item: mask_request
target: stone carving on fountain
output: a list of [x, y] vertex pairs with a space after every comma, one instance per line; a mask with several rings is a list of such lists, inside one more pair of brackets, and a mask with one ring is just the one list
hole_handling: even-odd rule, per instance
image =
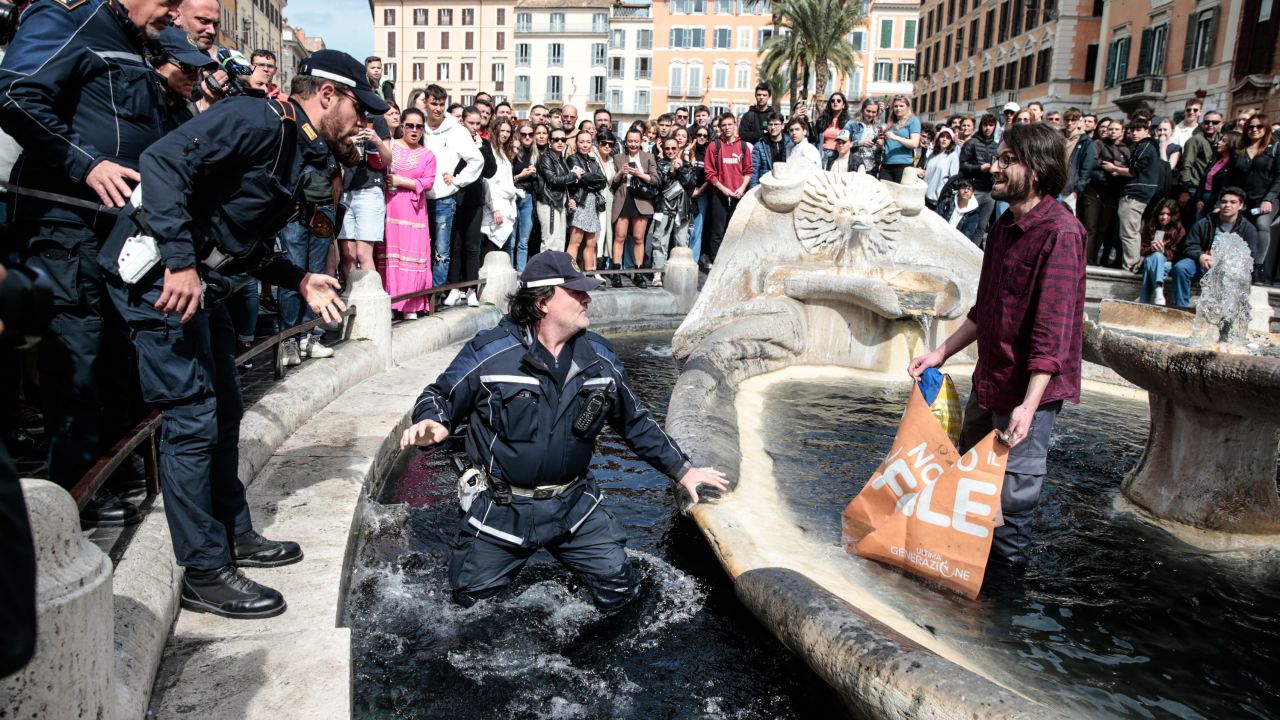
[[1280, 539], [1280, 497], [1277, 493], [1277, 456], [1280, 440], [1280, 357], [1276, 352], [1274, 336], [1248, 331], [1251, 258], [1246, 244], [1235, 235], [1216, 239], [1213, 249], [1215, 265], [1201, 281], [1201, 294], [1190, 338], [1174, 336], [1161, 307], [1104, 301], [1098, 323], [1086, 322], [1085, 358], [1105, 365], [1148, 392], [1151, 411], [1149, 439], [1139, 464], [1124, 480], [1121, 495], [1141, 513], [1194, 544], [1213, 549], [1230, 549], [1252, 545], [1271, 545]]
[[911, 352], [922, 343], [931, 347], [939, 330], [933, 319], [960, 319], [975, 300], [982, 253], [940, 217], [924, 210], [924, 184], [913, 177], [904, 185], [882, 183], [864, 174], [832, 174], [804, 162], [780, 163], [760, 181], [759, 190], [744, 197], [733, 218], [715, 264], [696, 303], [672, 341], [676, 358], [688, 362], [695, 352], [714, 356], [714, 365], [728, 372], [730, 382], [792, 364], [836, 364], [881, 371], [905, 368]]

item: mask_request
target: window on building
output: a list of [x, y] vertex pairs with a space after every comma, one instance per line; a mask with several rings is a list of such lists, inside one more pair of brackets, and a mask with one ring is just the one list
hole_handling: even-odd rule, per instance
[[1037, 0], [1026, 0], [1026, 7], [1022, 8], [1024, 15], [1024, 21], [1023, 32], [1029, 32], [1035, 28], [1040, 22], [1041, 13], [1039, 9]]
[[952, 62], [959, 63], [963, 56], [964, 32], [963, 27], [956, 30], [954, 52]]
[[396, 47], [396, 35], [395, 31], [389, 31], [387, 34], [387, 55], [394, 56], [397, 54]]
[[474, 64], [471, 62], [462, 62], [460, 68], [460, 80], [463, 82], [470, 82], [474, 81]]
[[461, 10], [461, 24], [464, 26], [469, 26], [474, 25], [475, 15], [475, 10], [471, 8], [465, 8]]
[[714, 9], [716, 14], [733, 14], [735, 9], [735, 4], [734, 0], [715, 0]]
[[562, 92], [563, 85], [561, 76], [555, 75], [547, 76], [547, 84], [546, 99], [550, 102], [561, 102], [563, 97]]
[[618, 89], [611, 89], [609, 92], [609, 99], [607, 107], [615, 114], [622, 112], [623, 98], [622, 90]]
[[652, 73], [652, 59], [647, 57], [640, 57], [636, 59], [636, 78], [644, 80], [651, 79]]
[[515, 89], [514, 93], [516, 102], [530, 102], [530, 80], [529, 76], [518, 75], [515, 80]]
[[1112, 40], [1108, 47], [1106, 73], [1104, 79], [1104, 87], [1110, 87], [1127, 78], [1128, 61], [1131, 38], [1123, 37]]
[[528, 12], [518, 12], [516, 15], [516, 32], [531, 32], [532, 28], [532, 14]]
[[1207, 66], [1212, 63], [1217, 30], [1219, 8], [1215, 7], [1196, 13], [1189, 24], [1186, 45], [1184, 49], [1183, 70], [1188, 70]]
[[397, 79], [396, 70], [396, 63], [392, 62], [384, 62], [384, 80], [390, 80], [394, 81]]
[[562, 67], [564, 64], [564, 45], [561, 43], [551, 43], [548, 47], [548, 65], [554, 67]]
[[625, 75], [624, 66], [625, 68], [625, 58], [620, 56], [614, 56], [609, 58], [609, 67], [608, 78], [624, 79]]
[[383, 25], [388, 26], [393, 26], [396, 24], [395, 15], [395, 9], [384, 9], [383, 21]]
[[450, 64], [447, 62], [437, 63], [437, 68], [436, 77], [437, 81], [448, 81], [450, 78]]
[[531, 45], [528, 43], [517, 43], [515, 50], [515, 62], [518, 67], [528, 67], [531, 63]]
[[505, 32], [498, 32], [495, 36], [495, 49], [500, 51], [505, 49]]
[[504, 91], [505, 77], [505, 65], [502, 63], [494, 63], [491, 67], [491, 79], [495, 93]]
[[944, 48], [942, 54], [942, 61], [944, 64], [948, 62], [952, 51], [952, 35], [947, 35], [944, 40]]
[[672, 65], [669, 69], [668, 92], [674, 96], [682, 96], [684, 84], [683, 80], [684, 76], [684, 68], [680, 65]]
[[988, 81], [989, 79], [988, 72], [984, 70], [979, 74], [978, 91], [977, 98], [985, 98], [988, 94], [989, 86]]
[[496, 24], [500, 27], [504, 27], [506, 18], [505, 19], [506, 8], [498, 8], [496, 16]]
[[592, 67], [602, 67], [606, 66], [607, 48], [606, 43], [592, 43]]
[[758, 41], [757, 46], [759, 49], [763, 49], [766, 43], [772, 38], [773, 34], [772, 28], [764, 28], [758, 31]]
[[964, 79], [963, 88], [963, 100], [966, 102], [973, 100], [972, 90], [973, 92], [973, 77], [969, 76]]
[[971, 57], [976, 53], [978, 46], [979, 20], [976, 18], [971, 21], [968, 36], [969, 40], [969, 44], [967, 56]]
[[412, 63], [412, 81], [425, 81], [425, 63], [419, 62]]
[[425, 49], [426, 43], [426, 33], [421, 31], [416, 33], [416, 47], [420, 50]]
[[727, 64], [717, 63], [713, 69], [713, 88], [718, 90], [727, 89], [728, 85], [728, 79], [729, 69]]
[[992, 48], [995, 25], [995, 9], [987, 11], [985, 22], [983, 44], [983, 50], [988, 50]]
[[996, 42], [999, 43], [1009, 39], [1010, 1], [1006, 0], [1000, 5], [999, 30]]
[[442, 32], [440, 42], [440, 49], [446, 50], [450, 49], [450, 32]]
[[554, 12], [550, 14], [550, 32], [565, 32], [565, 13], [561, 12]]
[[1085, 69], [1083, 77], [1091, 84], [1095, 82], [1098, 69], [1098, 58], [1099, 46], [1096, 42], [1088, 45], [1086, 49]]
[[749, 63], [738, 62], [735, 68], [735, 89], [742, 90], [746, 90], [750, 89], [750, 84], [751, 68]]
[[465, 94], [461, 96], [460, 104], [461, 104], [465, 107], [469, 107], [475, 104], [475, 94]]
[[613, 29], [610, 34], [610, 41], [609, 45], [611, 49], [625, 49], [626, 45], [625, 41], [626, 35], [625, 30], [621, 29]]
[[898, 63], [897, 78], [897, 82], [914, 82], [915, 78], [915, 63], [912, 61], [901, 61]]
[[874, 66], [873, 77], [874, 81], [879, 82], [892, 82], [893, 64], [891, 61], [877, 61]]
[[670, 41], [669, 46], [672, 48], [695, 48], [700, 49], [705, 47], [705, 29], [701, 28], [672, 28], [670, 32]]
[[413, 11], [413, 24], [415, 25], [424, 26], [428, 24], [428, 10], [425, 8], [418, 8]]
[[690, 11], [690, 0], [671, 0], [670, 5], [670, 11], [672, 15], [683, 14], [688, 14]]
[[955, 0], [948, 0], [947, 5], [947, 25], [950, 25], [954, 21], [955, 13]]
[[993, 69], [992, 86], [992, 93], [1000, 93], [1004, 88], [1003, 86], [1004, 78], [1004, 66], [998, 66]]
[[904, 30], [903, 47], [907, 49], [912, 49], [916, 47], [916, 38], [917, 20], [906, 20], [904, 23]]
[[1006, 66], [1005, 75], [1005, 88], [1011, 90], [1016, 90], [1018, 87], [1017, 83], [1018, 75], [1018, 63], [1016, 60], [1011, 62]]
[[729, 49], [731, 45], [731, 28], [717, 28], [713, 30], [713, 48], [718, 49]]
[[739, 27], [737, 35], [737, 49], [742, 50], [752, 50], [752, 44], [753, 28], [749, 27]]
[[637, 41], [636, 45], [637, 49], [647, 50], [652, 48], [653, 31], [650, 29], [642, 29], [637, 31]]
[[688, 74], [687, 92], [690, 96], [697, 97], [702, 95], [703, 69], [701, 64], [696, 63], [689, 65]]
[[851, 32], [850, 41], [854, 51], [860, 53], [866, 52], [867, 48], [866, 37], [866, 31], [858, 29]]
[[605, 103], [606, 87], [606, 78], [603, 76], [592, 76], [590, 84], [590, 91], [589, 102], [599, 104]]
[[639, 115], [646, 116], [650, 113], [650, 92], [639, 90], [635, 94], [635, 103], [634, 112]]
[[444, 26], [452, 26], [453, 10], [451, 9], [438, 9], [437, 14], [437, 25]]
[[894, 23], [893, 19], [881, 19], [880, 38], [879, 48], [889, 48], [893, 47], [893, 41]]
[[1030, 87], [1032, 83], [1033, 72], [1035, 64], [1035, 58], [1032, 54], [1023, 58], [1020, 68], [1019, 81], [1018, 89]]
[[1048, 83], [1052, 60], [1052, 48], [1046, 48], [1039, 51], [1036, 62], [1035, 84]]
[[474, 31], [468, 31], [464, 33], [464, 48], [468, 50], [474, 50]]
[[1169, 25], [1167, 21], [1144, 29], [1141, 41], [1137, 75], [1163, 74], [1166, 55]]
[[600, 13], [593, 13], [592, 20], [592, 33], [604, 33], [608, 32], [609, 28], [608, 14], [602, 12]]

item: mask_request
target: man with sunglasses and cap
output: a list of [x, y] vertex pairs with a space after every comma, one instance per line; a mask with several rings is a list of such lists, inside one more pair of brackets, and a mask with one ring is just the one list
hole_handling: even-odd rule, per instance
[[581, 578], [597, 607], [607, 611], [623, 607], [640, 594], [640, 579], [624, 551], [626, 536], [602, 502], [603, 496], [589, 468], [597, 437], [606, 420], [636, 454], [672, 479], [697, 503], [699, 486], [727, 489], [723, 473], [711, 468], [696, 468], [638, 400], [610, 343], [588, 329], [589, 292], [604, 284], [577, 271], [565, 252], [545, 251], [529, 259], [507, 314], [494, 329], [481, 332], [461, 350], [447, 370], [419, 396], [412, 413], [413, 424], [402, 436], [401, 447], [434, 445], [448, 438], [452, 426], [467, 422], [466, 455], [472, 467], [460, 481], [461, 522], [450, 554], [448, 574], [454, 601], [466, 607], [503, 591], [534, 552], [543, 547]]
[[231, 618], [262, 618], [281, 614], [286, 607], [282, 594], [241, 574], [242, 567], [275, 567], [301, 561], [303, 552], [296, 543], [267, 540], [253, 530], [244, 487], [238, 476], [239, 426], [243, 408], [235, 364], [235, 335], [223, 298], [232, 291], [227, 278], [241, 272], [277, 285], [295, 288], [313, 311], [334, 322], [344, 309], [335, 278], [304, 271], [274, 252], [274, 237], [299, 210], [305, 167], [322, 162], [326, 153], [347, 156], [368, 115], [384, 113], [389, 108], [368, 83], [361, 63], [343, 52], [322, 49], [301, 64], [287, 101], [232, 96], [159, 139], [141, 155], [141, 180], [99, 256], [110, 299], [126, 323], [137, 352], [139, 377], [145, 400], [159, 408], [163, 416], [159, 461], [165, 511], [178, 564], [185, 569], [181, 592], [181, 607]]
[[151, 57], [152, 66], [160, 77], [165, 90], [166, 130], [172, 130], [194, 117], [198, 111], [194, 105], [195, 90], [202, 70], [211, 70], [217, 67], [217, 61], [199, 49], [181, 29], [170, 27], [161, 32], [155, 44], [158, 54]]

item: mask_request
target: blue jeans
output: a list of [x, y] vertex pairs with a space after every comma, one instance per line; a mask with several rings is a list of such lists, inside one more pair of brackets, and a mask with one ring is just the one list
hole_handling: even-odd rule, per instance
[[456, 196], [451, 196], [446, 198], [428, 200], [428, 210], [432, 225], [432, 237], [434, 252], [432, 271], [433, 286], [437, 287], [446, 284], [450, 261], [451, 234], [454, 215], [456, 211]]
[[[324, 271], [331, 239], [316, 237], [303, 223], [295, 222], [285, 225], [280, 234], [283, 249], [293, 264], [307, 272], [320, 273]], [[297, 287], [280, 287], [277, 294], [279, 313], [279, 330], [285, 330], [313, 320], [316, 315], [303, 300]], [[328, 214], [329, 208], [321, 208]]]
[[260, 283], [257, 278], [246, 275], [235, 275], [228, 278], [237, 288], [228, 296], [225, 302], [236, 333], [237, 340], [242, 343], [251, 342], [255, 339], [257, 322], [260, 310]]
[[1157, 285], [1164, 283], [1168, 278], [1172, 269], [1173, 265], [1161, 252], [1152, 252], [1143, 260], [1143, 271], [1142, 282], [1139, 300], [1144, 303], [1151, 303], [1154, 298]]
[[534, 197], [527, 193], [517, 201], [517, 211], [516, 226], [513, 235], [509, 237], [506, 248], [512, 260], [512, 264], [517, 272], [521, 272], [526, 265], [528, 252], [528, 243], [533, 227]]
[[1183, 258], [1174, 264], [1171, 274], [1173, 281], [1173, 306], [1185, 308], [1190, 306], [1191, 287], [1192, 283], [1204, 275], [1204, 271], [1198, 262], [1189, 258]]
[[703, 229], [706, 216], [708, 211], [707, 200], [706, 192], [694, 200], [696, 211], [692, 220], [690, 235], [690, 247], [694, 261], [697, 262], [700, 257]]

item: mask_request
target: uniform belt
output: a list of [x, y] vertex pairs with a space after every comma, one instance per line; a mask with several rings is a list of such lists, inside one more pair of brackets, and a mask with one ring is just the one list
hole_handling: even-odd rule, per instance
[[[535, 499], [546, 499], [558, 496], [567, 490], [577, 482], [581, 478], [575, 478], [567, 483], [556, 485], [543, 485], [532, 488], [525, 488], [512, 485], [508, 485], [509, 491], [514, 495]], [[501, 483], [501, 481], [496, 481], [490, 478], [490, 487], [492, 490], [495, 483]]]

